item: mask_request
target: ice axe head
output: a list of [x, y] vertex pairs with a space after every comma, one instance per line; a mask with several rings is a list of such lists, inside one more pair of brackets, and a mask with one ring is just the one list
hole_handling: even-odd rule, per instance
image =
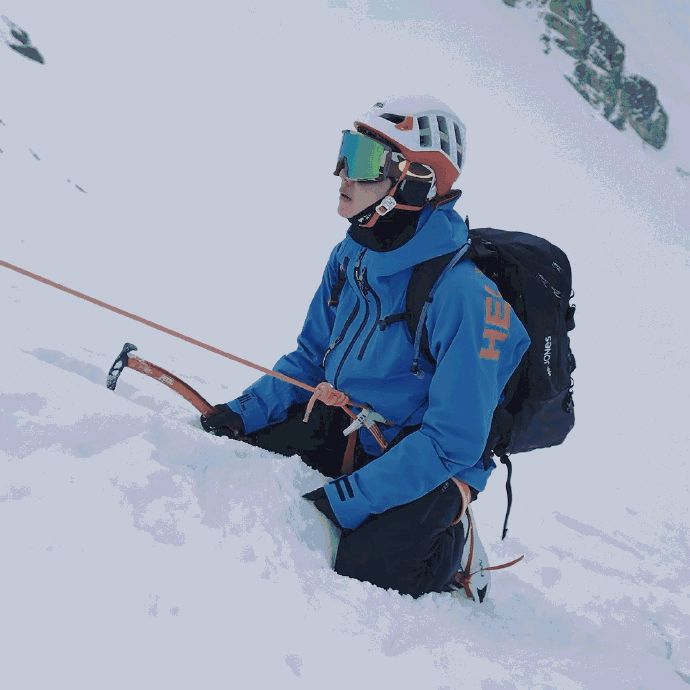
[[106, 385], [108, 389], [115, 391], [118, 378], [123, 369], [128, 365], [128, 353], [139, 349], [133, 344], [129, 343], [125, 343], [121, 352], [114, 362], [108, 373]]

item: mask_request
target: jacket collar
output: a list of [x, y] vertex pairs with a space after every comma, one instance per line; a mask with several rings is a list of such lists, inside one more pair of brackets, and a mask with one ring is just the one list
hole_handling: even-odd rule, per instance
[[[370, 233], [387, 218], [380, 219], [375, 226], [364, 234], [365, 229], [352, 225], [348, 232], [349, 238], [358, 245], [373, 249], [376, 253], [375, 265], [376, 273], [383, 276], [390, 275], [409, 268], [429, 259], [458, 250], [468, 240], [468, 229], [454, 208], [456, 197], [435, 208], [430, 202], [420, 212], [414, 213], [415, 219], [407, 218], [407, 224], [401, 223], [397, 226], [398, 235], [388, 238], [385, 233], [396, 229], [395, 225], [382, 225], [384, 236], [378, 239]], [[392, 220], [397, 213], [406, 213], [399, 211], [390, 215]], [[411, 231], [409, 224], [411, 220], [414, 224]], [[386, 244], [386, 248], [376, 248]]]

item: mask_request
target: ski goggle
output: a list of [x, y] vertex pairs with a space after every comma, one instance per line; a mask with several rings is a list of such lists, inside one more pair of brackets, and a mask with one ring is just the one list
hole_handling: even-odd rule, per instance
[[338, 176], [343, 168], [348, 179], [359, 181], [380, 181], [389, 176], [392, 153], [391, 147], [362, 134], [348, 130], [344, 130], [336, 167], [334, 174]]

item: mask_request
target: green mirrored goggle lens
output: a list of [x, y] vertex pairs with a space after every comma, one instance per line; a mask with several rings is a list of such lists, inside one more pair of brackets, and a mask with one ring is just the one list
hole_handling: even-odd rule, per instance
[[364, 135], [346, 130], [343, 134], [336, 170], [337, 175], [342, 165], [344, 168], [346, 177], [353, 180], [374, 181], [384, 179], [387, 175], [390, 163], [390, 157], [391, 149], [377, 141]]

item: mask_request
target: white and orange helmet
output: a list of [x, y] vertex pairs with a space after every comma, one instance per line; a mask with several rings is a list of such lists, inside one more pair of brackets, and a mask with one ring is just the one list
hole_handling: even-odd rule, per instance
[[448, 193], [462, 171], [466, 154], [466, 128], [456, 114], [444, 103], [430, 96], [397, 96], [378, 102], [353, 123], [357, 130], [363, 134], [372, 133], [377, 137], [390, 142], [397, 147], [408, 161], [425, 165], [435, 172], [437, 193], [441, 197]]

